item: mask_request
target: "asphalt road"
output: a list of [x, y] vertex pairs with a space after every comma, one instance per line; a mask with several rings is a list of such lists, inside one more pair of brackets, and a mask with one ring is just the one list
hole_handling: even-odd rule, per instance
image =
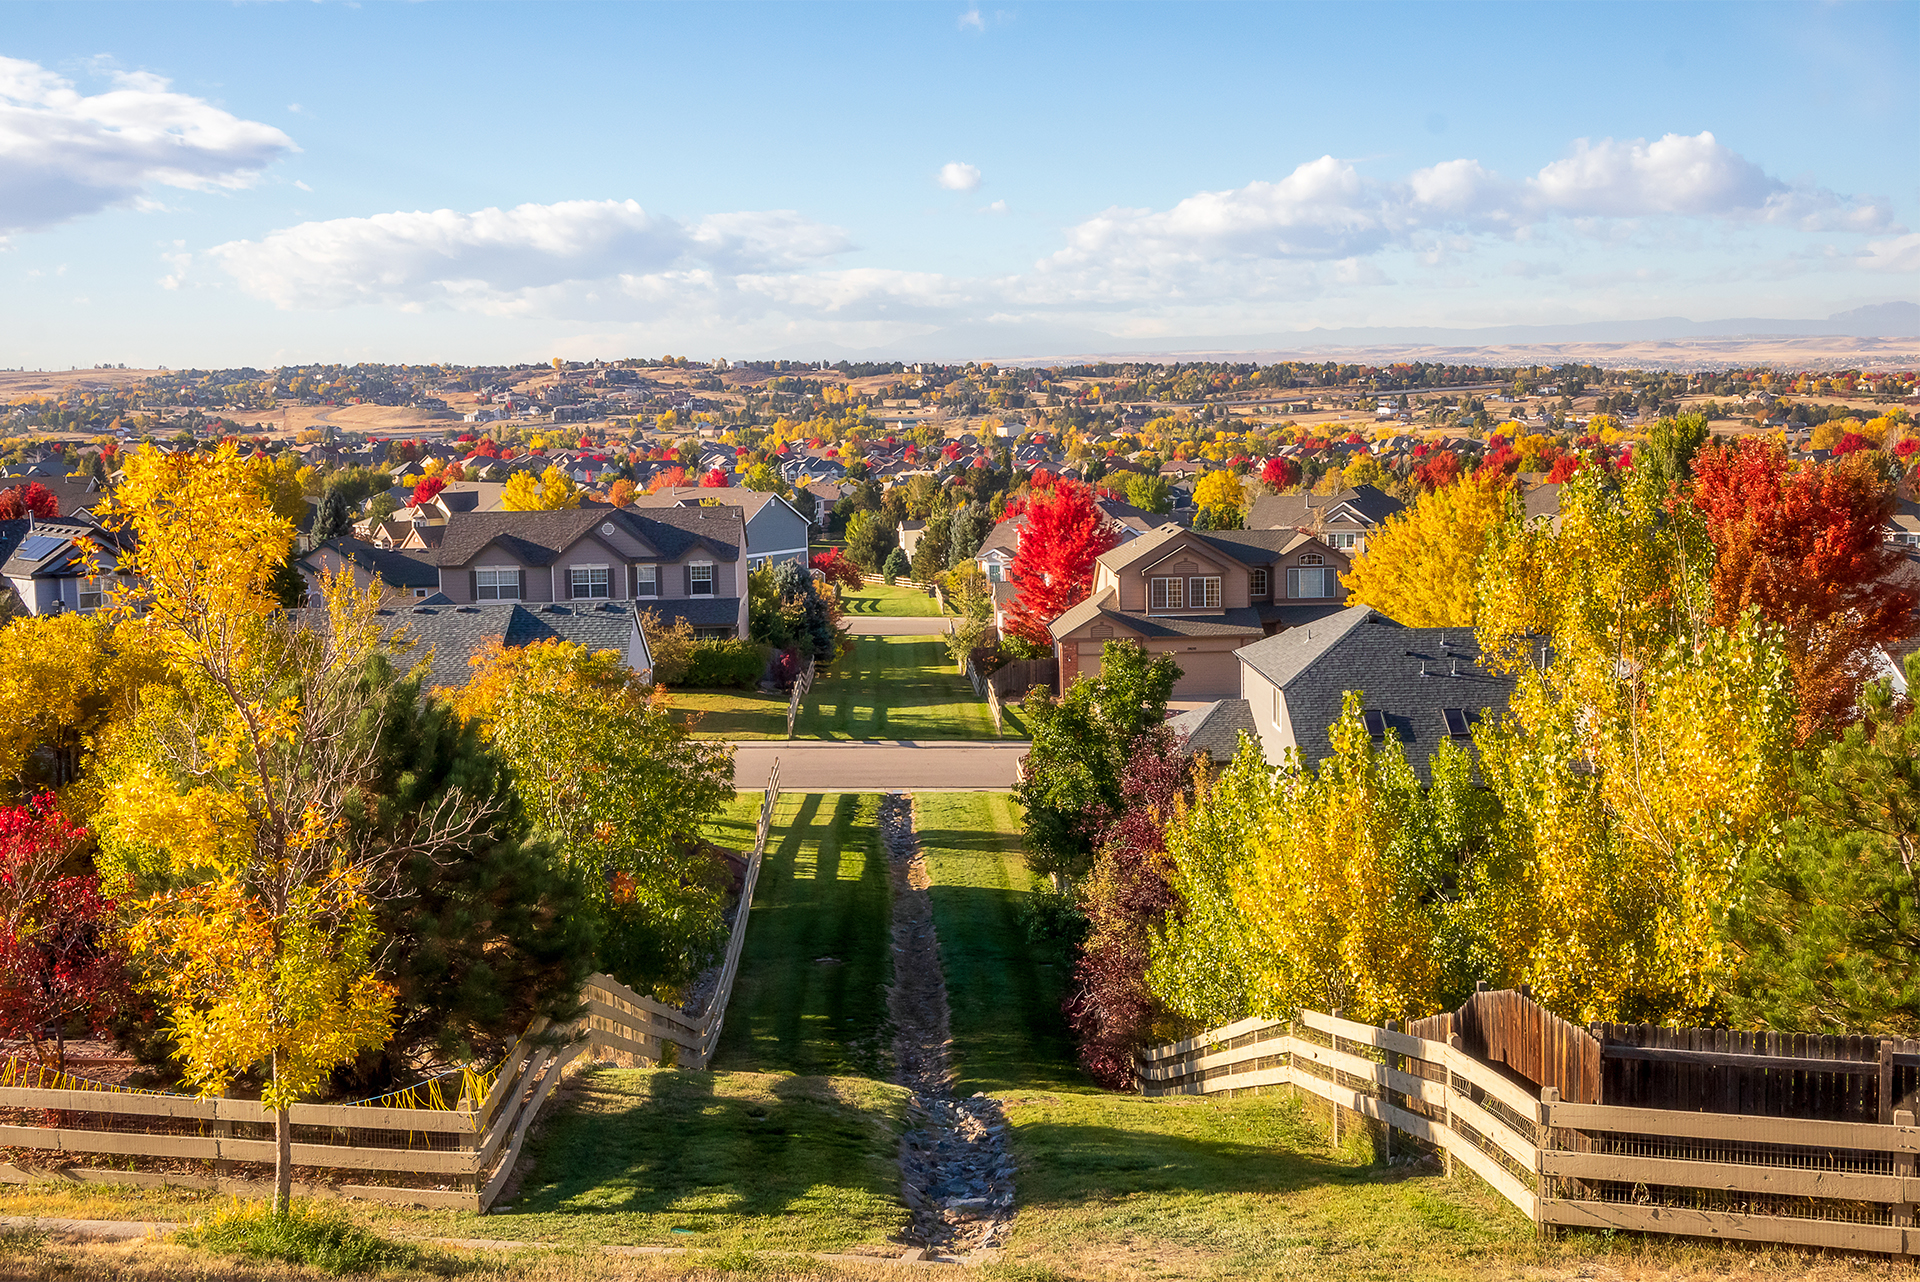
[[738, 789], [753, 790], [763, 788], [775, 759], [780, 761], [782, 791], [999, 791], [1014, 786], [1018, 762], [1030, 746], [1023, 741], [844, 741], [826, 742], [797, 740], [792, 742], [746, 741], [735, 743], [735, 782]]
[[864, 616], [849, 614], [843, 616], [842, 629], [851, 635], [913, 636], [945, 634], [951, 621], [942, 617], [916, 617]]

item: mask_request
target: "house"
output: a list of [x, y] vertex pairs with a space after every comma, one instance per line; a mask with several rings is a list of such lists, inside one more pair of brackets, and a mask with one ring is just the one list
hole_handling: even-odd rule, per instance
[[1883, 537], [1886, 542], [1910, 546], [1920, 545], [1920, 503], [1903, 499], [1898, 501], [1894, 513], [1883, 530]]
[[1259, 733], [1245, 698], [1231, 698], [1213, 701], [1171, 716], [1166, 724], [1176, 737], [1182, 758], [1190, 760], [1201, 752], [1207, 753], [1213, 771], [1223, 769], [1238, 753], [1242, 736], [1258, 741]]
[[1241, 694], [1270, 764], [1281, 765], [1296, 750], [1302, 767], [1311, 769], [1332, 752], [1329, 728], [1338, 721], [1347, 691], [1360, 692], [1367, 727], [1377, 743], [1393, 733], [1422, 782], [1430, 782], [1430, 762], [1442, 739], [1470, 747], [1471, 726], [1487, 714], [1504, 712], [1515, 685], [1514, 677], [1486, 667], [1471, 628], [1411, 628], [1363, 605], [1348, 608], [1312, 624], [1282, 632], [1237, 651]]
[[363, 591], [378, 577], [389, 597], [409, 601], [429, 598], [439, 592], [439, 569], [432, 557], [387, 548], [372, 542], [345, 536], [330, 540], [300, 557], [297, 564], [311, 592], [317, 592], [320, 575], [350, 572], [357, 588]]
[[897, 542], [902, 552], [910, 561], [914, 555], [920, 540], [924, 534], [928, 522], [921, 520], [905, 520], [900, 523], [897, 533]]
[[1250, 507], [1245, 523], [1249, 529], [1286, 529], [1309, 530], [1332, 548], [1357, 554], [1365, 550], [1367, 533], [1404, 508], [1405, 504], [1372, 485], [1347, 488], [1334, 495], [1295, 493], [1259, 496]]
[[439, 591], [456, 605], [514, 602], [537, 604], [577, 601], [630, 601], [670, 622], [684, 618], [701, 638], [744, 638], [747, 634], [745, 516], [738, 506], [662, 507], [644, 511], [633, 508], [585, 507], [555, 511], [455, 513], [447, 522], [436, 556]]
[[429, 663], [429, 682], [436, 687], [457, 688], [468, 683], [472, 657], [496, 641], [509, 649], [550, 640], [579, 643], [593, 651], [612, 650], [622, 655], [628, 667], [645, 678], [651, 678], [653, 664], [639, 601], [550, 603], [537, 605], [513, 603], [446, 604], [432, 601], [390, 606], [378, 612], [401, 641], [412, 643]]
[[1240, 685], [1234, 652], [1279, 630], [1310, 623], [1344, 607], [1345, 590], [1338, 580], [1349, 564], [1346, 555], [1294, 530], [1201, 532], [1170, 524], [1106, 552], [1097, 561], [1090, 596], [1051, 624], [1062, 689], [1083, 671], [1096, 671], [1107, 639], [1133, 640], [1150, 654], [1172, 654], [1183, 669], [1173, 695], [1180, 700], [1210, 700], [1235, 696]]
[[109, 603], [107, 596], [117, 580], [117, 559], [122, 547], [121, 537], [85, 514], [48, 519], [28, 518], [0, 523], [0, 549], [5, 555], [0, 571], [25, 613], [41, 615], [71, 611], [92, 612]]
[[811, 505], [811, 521], [813, 525], [822, 527], [826, 525], [833, 508], [851, 487], [829, 481], [815, 480], [798, 487], [796, 492], [803, 505]]
[[46, 473], [31, 469], [27, 474], [9, 474], [0, 478], [0, 490], [37, 483], [53, 494], [58, 504], [58, 511], [63, 517], [88, 514], [108, 498], [91, 474], [65, 475], [56, 469]]
[[739, 488], [674, 487], [635, 497], [629, 507], [645, 511], [667, 508], [683, 510], [718, 505], [729, 506], [745, 514], [746, 559], [749, 571], [791, 560], [808, 567], [810, 519], [778, 494]]
[[[990, 581], [1001, 582], [1010, 579], [1011, 564], [1018, 550], [1019, 531], [1025, 526], [1023, 514], [998, 522], [983, 541], [975, 556], [976, 563]], [[1124, 543], [1158, 528], [1165, 523], [1164, 518], [1119, 500], [1102, 497], [1095, 500], [1095, 505], [1106, 517], [1109, 526]]]

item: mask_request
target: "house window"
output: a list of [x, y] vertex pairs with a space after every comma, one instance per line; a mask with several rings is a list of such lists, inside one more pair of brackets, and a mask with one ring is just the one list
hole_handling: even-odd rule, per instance
[[606, 598], [610, 596], [610, 567], [603, 565], [575, 565], [570, 568], [570, 597], [575, 598]]
[[1355, 532], [1337, 532], [1323, 535], [1323, 539], [1331, 547], [1341, 550], [1352, 550], [1358, 546], [1359, 534]]
[[1187, 582], [1188, 592], [1188, 609], [1216, 609], [1221, 607], [1221, 578], [1218, 576], [1190, 577]]
[[1333, 595], [1332, 586], [1334, 577], [1331, 571], [1325, 568], [1289, 568], [1288, 573], [1288, 597], [1300, 599], [1323, 599]]
[[635, 566], [636, 581], [635, 596], [640, 597], [657, 597], [659, 592], [658, 567], [653, 564]]
[[84, 577], [79, 582], [78, 607], [81, 612], [90, 612], [100, 609], [104, 604], [106, 576], [102, 575]]
[[996, 560], [986, 561], [986, 571], [988, 579], [992, 582], [1002, 582], [1002, 567], [1000, 562]]
[[1305, 553], [1299, 559], [1299, 564], [1306, 566], [1317, 566], [1326, 564], [1323, 554]]
[[1363, 711], [1363, 720], [1370, 737], [1376, 742], [1383, 742], [1387, 731], [1383, 711], [1369, 709]]
[[520, 573], [517, 567], [483, 567], [475, 570], [476, 600], [518, 600], [520, 596]]
[[714, 567], [712, 563], [697, 563], [689, 566], [689, 596], [713, 596], [715, 592]]
[[1184, 608], [1184, 581], [1176, 577], [1157, 577], [1150, 580], [1150, 610], [1178, 610]]
[[1442, 714], [1446, 734], [1453, 739], [1470, 739], [1473, 722], [1479, 720], [1480, 712], [1476, 709], [1444, 708]]
[[1269, 595], [1269, 570], [1263, 566], [1252, 570], [1250, 576], [1250, 595], [1254, 597], [1263, 597]]

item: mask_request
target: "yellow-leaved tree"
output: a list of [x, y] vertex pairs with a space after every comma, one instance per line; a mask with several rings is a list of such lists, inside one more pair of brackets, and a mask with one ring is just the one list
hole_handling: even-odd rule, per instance
[[577, 508], [583, 497], [571, 476], [555, 465], [549, 465], [538, 479], [530, 470], [517, 471], [509, 477], [502, 495], [502, 508], [511, 511], [538, 511]]
[[[134, 551], [119, 562], [134, 577], [115, 603], [120, 615], [170, 671], [170, 682], [145, 686], [134, 718], [117, 726], [101, 754], [97, 825], [103, 885], [132, 915], [129, 938], [160, 1000], [188, 1081], [205, 1093], [220, 1093], [239, 1075], [265, 1069], [263, 1100], [277, 1121], [275, 1210], [284, 1211], [291, 1187], [291, 1104], [320, 1087], [331, 1069], [386, 1040], [394, 1008], [394, 990], [375, 973], [375, 901], [396, 851], [361, 846], [349, 821], [378, 775], [377, 739], [394, 671], [375, 660], [389, 647], [378, 614], [379, 584], [358, 591], [347, 574], [324, 579], [313, 606], [296, 615], [280, 610], [268, 586], [293, 540], [293, 526], [268, 503], [255, 465], [227, 446], [209, 454], [139, 452], [130, 458], [106, 520], [134, 535]], [[455, 806], [422, 827], [414, 843], [424, 852], [484, 819], [483, 808]]]
[[83, 760], [91, 751], [97, 737], [112, 720], [131, 716], [141, 687], [164, 677], [165, 669], [134, 629], [93, 614], [69, 613], [22, 617], [0, 630], [0, 779], [14, 782], [23, 792], [43, 787], [64, 788], [79, 779]]
[[1478, 598], [1479, 564], [1491, 531], [1506, 520], [1514, 497], [1507, 477], [1469, 477], [1421, 495], [1407, 509], [1392, 516], [1368, 536], [1366, 549], [1342, 580], [1349, 592], [1349, 604], [1366, 604], [1397, 621], [1411, 627], [1467, 627], [1475, 622]]

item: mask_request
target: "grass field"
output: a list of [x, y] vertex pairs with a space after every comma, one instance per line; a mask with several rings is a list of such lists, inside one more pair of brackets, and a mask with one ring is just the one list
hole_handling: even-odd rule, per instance
[[[812, 1075], [884, 1074], [888, 1022], [884, 989], [891, 976], [889, 883], [875, 828], [879, 798], [870, 794], [792, 794], [781, 796], [756, 892], [745, 948], [714, 1066], [724, 1070], [793, 1072]], [[740, 794], [738, 815], [716, 831], [715, 840], [749, 847], [759, 794]]]
[[692, 722], [694, 737], [733, 740], [785, 739], [788, 701], [787, 695], [735, 690], [672, 690], [669, 694], [672, 713], [683, 723]]
[[843, 591], [840, 599], [843, 610], [852, 618], [873, 617], [938, 617], [943, 613], [935, 599], [919, 588], [903, 585], [865, 584], [857, 591]]
[[861, 636], [816, 682], [803, 704], [795, 735], [805, 738], [951, 740], [996, 738], [990, 713], [965, 678], [955, 670], [941, 640], [931, 637], [895, 636]]
[[931, 899], [949, 997], [959, 1092], [1090, 1088], [1078, 1069], [1060, 1006], [1068, 977], [1062, 960], [1028, 942], [1021, 923], [1021, 908], [1032, 895], [1033, 877], [1023, 864], [1017, 804], [1005, 793], [929, 793], [916, 797], [916, 826], [929, 869]]

